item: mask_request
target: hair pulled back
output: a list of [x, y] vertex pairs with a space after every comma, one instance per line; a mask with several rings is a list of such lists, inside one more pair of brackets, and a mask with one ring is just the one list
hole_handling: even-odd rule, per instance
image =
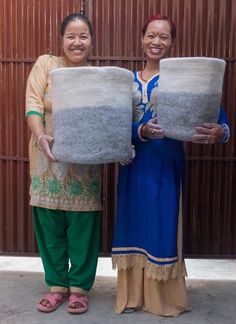
[[65, 31], [70, 22], [74, 21], [79, 20], [85, 23], [88, 27], [90, 34], [91, 37], [93, 37], [93, 32], [91, 23], [88, 18], [84, 15], [79, 13], [74, 13], [65, 17], [62, 23], [61, 22], [61, 26], [60, 33], [63, 38]]

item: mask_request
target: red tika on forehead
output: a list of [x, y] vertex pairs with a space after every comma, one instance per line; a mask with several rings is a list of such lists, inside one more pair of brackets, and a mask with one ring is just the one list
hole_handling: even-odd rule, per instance
[[173, 21], [167, 16], [159, 14], [156, 15], [150, 16], [145, 23], [142, 29], [142, 35], [144, 36], [146, 32], [147, 28], [149, 24], [150, 23], [155, 20], [164, 20], [168, 21], [169, 25], [170, 25], [172, 41], [173, 40], [176, 38], [176, 27]]

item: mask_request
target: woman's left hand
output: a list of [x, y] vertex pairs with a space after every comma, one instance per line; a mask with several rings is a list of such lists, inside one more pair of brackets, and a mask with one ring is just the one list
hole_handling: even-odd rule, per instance
[[196, 127], [194, 136], [193, 137], [192, 142], [201, 144], [213, 144], [221, 141], [224, 136], [224, 129], [219, 124], [211, 123], [204, 123], [202, 126], [198, 127]]

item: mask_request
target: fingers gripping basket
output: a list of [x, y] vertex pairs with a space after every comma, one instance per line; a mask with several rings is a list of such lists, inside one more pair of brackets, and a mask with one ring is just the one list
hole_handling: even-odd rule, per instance
[[125, 69], [114, 67], [79, 67], [77, 68], [62, 68], [51, 71], [50, 74], [52, 85], [52, 112], [54, 135], [54, 143], [52, 151], [57, 160], [67, 162], [83, 164], [95, 164], [106, 163], [130, 159], [132, 154], [131, 143], [132, 103], [132, 94], [133, 74], [129, 71]]
[[217, 123], [219, 114], [222, 92], [222, 86], [225, 68], [225, 61], [216, 58], [196, 57], [186, 57], [184, 58], [174, 58], [162, 59], [160, 62], [160, 78], [158, 92], [158, 99], [157, 118], [159, 125], [163, 128], [165, 136], [184, 141], [191, 141], [195, 131], [195, 127], [207, 122], [212, 123]]

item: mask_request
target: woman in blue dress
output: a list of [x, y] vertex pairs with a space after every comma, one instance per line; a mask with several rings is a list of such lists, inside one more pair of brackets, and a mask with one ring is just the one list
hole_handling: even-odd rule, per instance
[[[115, 309], [117, 313], [138, 309], [164, 316], [176, 316], [189, 309], [186, 293], [185, 278], [186, 271], [182, 254], [182, 187], [185, 175], [185, 156], [182, 142], [164, 137], [163, 130], [159, 127], [156, 117], [158, 84], [159, 76], [159, 60], [168, 56], [175, 41], [176, 29], [174, 23], [166, 16], [157, 15], [149, 18], [142, 29], [142, 47], [147, 59], [144, 70], [134, 73], [134, 86], [133, 99], [134, 107], [132, 131], [132, 142], [135, 147], [136, 155], [132, 162], [121, 167], [119, 176], [117, 217], [112, 250], [112, 256], [113, 266], [118, 268], [118, 274], [117, 295]], [[229, 137], [229, 131], [227, 118], [223, 110], [221, 110], [219, 124], [205, 124], [197, 129], [192, 141], [198, 143], [211, 143], [227, 141]]]

